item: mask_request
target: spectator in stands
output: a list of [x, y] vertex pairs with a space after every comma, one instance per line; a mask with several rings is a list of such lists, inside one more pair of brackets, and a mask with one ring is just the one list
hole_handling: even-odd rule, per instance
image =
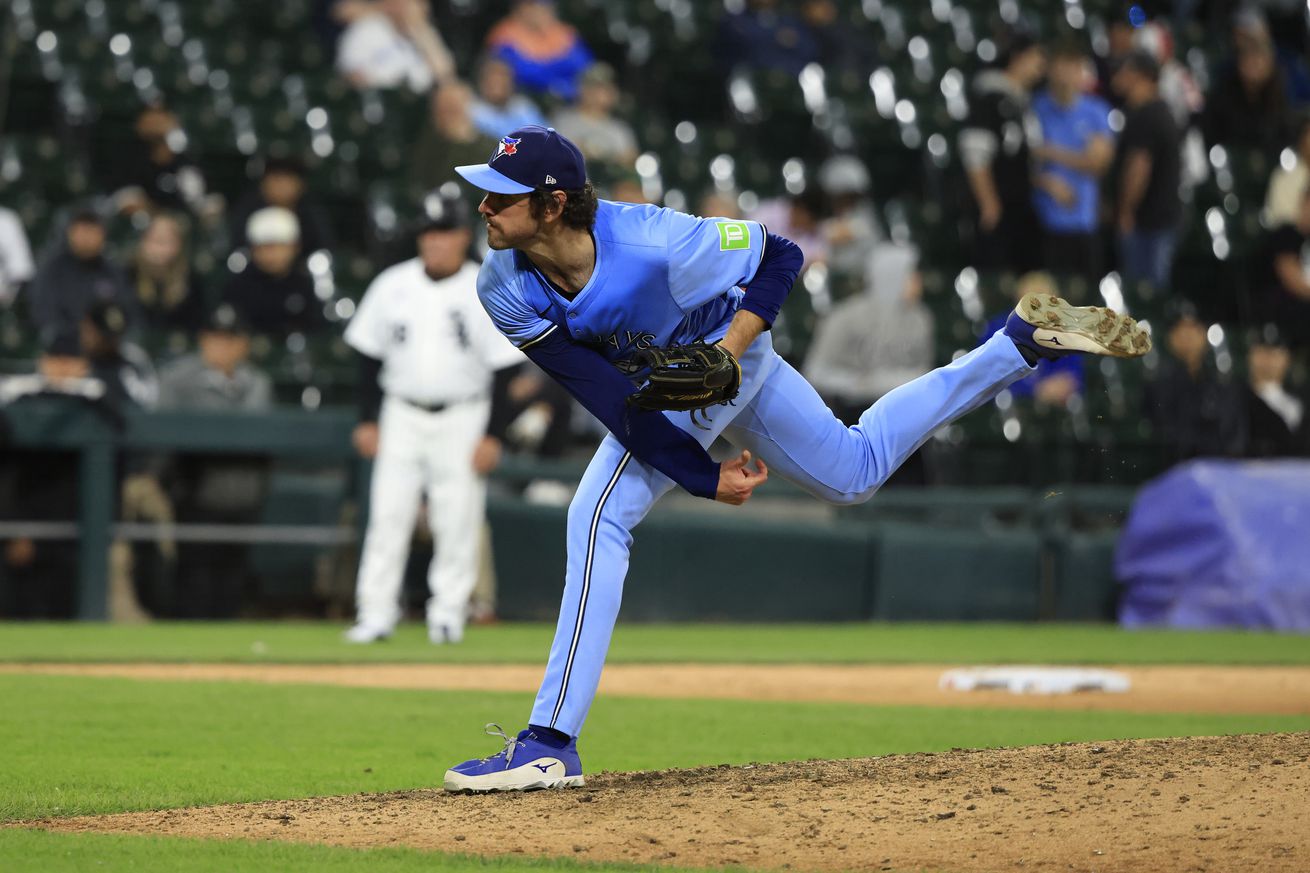
[[867, 75], [878, 65], [879, 57], [877, 49], [862, 29], [853, 26], [849, 18], [843, 20], [840, 16], [841, 11], [836, 0], [802, 0], [800, 11], [800, 16], [813, 38], [816, 48], [816, 55], [822, 62], [826, 70], [834, 72], [851, 72]]
[[25, 284], [31, 280], [35, 273], [34, 257], [22, 221], [15, 212], [8, 208], [0, 207], [0, 308], [11, 305]]
[[[238, 311], [231, 306], [221, 305], [210, 315], [199, 335], [199, 352], [178, 359], [161, 372], [160, 409], [206, 412], [262, 413], [272, 408], [272, 385], [268, 375], [249, 364], [250, 337]], [[178, 522], [196, 524], [257, 524], [264, 500], [269, 465], [267, 457], [189, 454], [174, 459], [166, 475]], [[172, 612], [178, 618], [231, 618], [238, 613], [248, 569], [248, 547], [241, 544], [179, 542]]]
[[609, 184], [608, 199], [618, 202], [641, 204], [653, 202], [646, 196], [640, 177], [637, 173], [631, 171], [621, 173]]
[[1253, 333], [1248, 352], [1248, 382], [1244, 393], [1247, 437], [1246, 454], [1250, 457], [1310, 457], [1310, 428], [1305, 419], [1306, 401], [1289, 391], [1286, 384], [1291, 362], [1290, 349], [1275, 325], [1270, 324]]
[[1041, 47], [1025, 35], [1015, 35], [1000, 57], [998, 67], [981, 71], [974, 80], [968, 116], [959, 136], [959, 149], [973, 202], [976, 225], [972, 263], [977, 269], [1025, 272], [1035, 267], [1039, 259], [1038, 229], [1032, 202], [1030, 155], [1025, 123], [1031, 89], [1041, 78], [1045, 69], [1045, 56]]
[[555, 114], [552, 122], [557, 131], [575, 142], [590, 165], [598, 164], [617, 169], [630, 169], [638, 154], [637, 140], [630, 125], [613, 115], [619, 96], [613, 68], [603, 62], [596, 62], [582, 76], [578, 101], [575, 106], [563, 109]]
[[1239, 46], [1246, 42], [1266, 42], [1272, 44], [1288, 103], [1293, 109], [1305, 107], [1310, 101], [1310, 71], [1306, 59], [1310, 34], [1306, 25], [1306, 7], [1295, 0], [1258, 0], [1258, 3], [1244, 3], [1230, 16], [1232, 45]]
[[191, 334], [200, 326], [205, 307], [203, 288], [191, 265], [183, 220], [174, 214], [160, 213], [154, 216], [143, 232], [132, 254], [128, 270], [128, 281], [142, 315], [143, 327], [156, 330], [182, 331]]
[[185, 153], [187, 139], [176, 116], [161, 103], [151, 103], [142, 108], [135, 122], [136, 143], [131, 147], [115, 152], [111, 157], [110, 171], [116, 209], [123, 214], [159, 210], [183, 211], [203, 216], [208, 210], [205, 178], [200, 169]]
[[406, 86], [415, 93], [424, 93], [455, 75], [454, 62], [441, 36], [430, 18], [428, 0], [376, 0], [371, 10], [355, 18], [342, 33], [337, 52], [337, 68], [354, 87], [364, 89], [375, 88], [386, 89]]
[[[122, 414], [135, 405], [152, 406], [158, 391], [153, 369], [144, 353], [123, 339], [128, 323], [126, 311], [113, 300], [92, 301], [77, 323], [75, 344], [57, 354], [44, 353], [37, 363], [38, 376], [31, 381], [32, 391], [20, 389], [19, 396], [31, 393], [63, 394], [88, 399], [115, 425], [122, 425]], [[77, 572], [77, 550], [67, 543], [15, 538], [2, 543], [0, 573], [6, 590], [0, 590], [0, 613], [9, 617], [60, 619], [73, 618]], [[76, 456], [64, 451], [35, 448], [26, 452], [0, 453], [0, 517], [36, 521], [73, 521], [77, 517], [79, 474]], [[111, 575], [109, 602], [111, 618], [123, 615], [119, 609], [124, 593]], [[23, 414], [21, 405], [7, 412], [14, 417]], [[120, 462], [116, 467], [120, 472], [128, 465]]]
[[177, 359], [161, 371], [159, 405], [163, 409], [192, 409], [196, 410], [262, 412], [270, 409], [273, 403], [272, 384], [268, 375], [250, 363], [250, 339], [248, 327], [236, 309], [228, 304], [221, 304], [206, 317], [197, 334], [198, 351]]
[[1116, 212], [1120, 265], [1125, 284], [1132, 289], [1142, 280], [1162, 291], [1169, 290], [1173, 259], [1182, 212], [1179, 191], [1181, 180], [1180, 134], [1170, 110], [1158, 95], [1159, 65], [1150, 53], [1135, 51], [1124, 60], [1115, 76], [1114, 86], [1125, 99], [1125, 119], [1117, 153], [1118, 189]]
[[257, 189], [248, 192], [233, 208], [230, 229], [233, 248], [239, 248], [249, 245], [246, 233], [247, 222], [254, 213], [269, 206], [281, 207], [295, 213], [300, 227], [301, 253], [306, 256], [317, 251], [334, 249], [334, 240], [330, 223], [322, 206], [310, 195], [306, 194], [306, 168], [299, 159], [292, 157], [267, 156], [264, 161], [263, 171]]
[[1101, 267], [1099, 229], [1100, 179], [1113, 162], [1114, 144], [1109, 119], [1110, 106], [1099, 98], [1085, 92], [1089, 72], [1086, 53], [1079, 41], [1067, 40], [1056, 44], [1051, 52], [1047, 88], [1035, 96], [1032, 108], [1041, 130], [1041, 143], [1032, 149], [1035, 178], [1035, 207], [1043, 229], [1042, 246], [1044, 268], [1048, 271], [1081, 276], [1094, 288], [1104, 273]]
[[513, 69], [500, 57], [488, 56], [482, 59], [477, 72], [477, 94], [472, 102], [470, 114], [474, 124], [482, 134], [498, 139], [507, 133], [528, 125], [546, 125], [545, 117], [535, 103], [528, 97], [517, 92]]
[[1106, 24], [1107, 40], [1105, 54], [1096, 56], [1097, 92], [1114, 107], [1122, 109], [1122, 98], [1112, 87], [1113, 78], [1122, 62], [1135, 47], [1134, 42], [1138, 31], [1129, 20], [1131, 7], [1136, 4], [1130, 2], [1125, 2], [1114, 6]]
[[1266, 32], [1255, 31], [1237, 38], [1233, 63], [1221, 73], [1211, 89], [1202, 123], [1207, 144], [1235, 148], [1256, 149], [1274, 156], [1291, 137], [1291, 117], [1282, 75], [1278, 68], [1273, 45]]
[[[1010, 386], [1008, 390], [1017, 399], [1031, 399], [1036, 406], [1055, 408], [1066, 408], [1072, 398], [1084, 393], [1084, 375], [1082, 358], [1078, 356], [1066, 356], [1055, 359], [1040, 360], [1033, 375]], [[1052, 276], [1045, 272], [1034, 272], [1023, 275], [1014, 283], [1013, 291], [1015, 303], [1029, 293], [1059, 296], [1060, 290]], [[980, 337], [984, 342], [1004, 327], [1007, 318], [1012, 310], [1008, 308], [988, 321]]]
[[57, 355], [76, 355], [79, 347], [79, 324], [92, 303], [99, 301], [117, 302], [128, 315], [129, 327], [139, 322], [131, 291], [122, 272], [105, 252], [106, 234], [103, 219], [93, 208], [79, 208], [72, 214], [66, 230], [64, 243], [39, 268], [30, 288], [29, 314], [39, 330], [42, 349]]
[[772, 231], [793, 241], [803, 250], [805, 260], [803, 269], [817, 263], [826, 263], [829, 253], [822, 225], [827, 209], [826, 198], [818, 187], [810, 187], [799, 193], [762, 201], [747, 217], [768, 227]]
[[839, 155], [828, 159], [818, 170], [817, 181], [828, 202], [831, 214], [822, 221], [822, 234], [828, 247], [828, 265], [835, 281], [856, 288], [866, 287], [870, 253], [881, 237], [878, 219], [870, 196], [871, 182], [868, 171], [862, 161], [852, 155]]
[[1133, 31], [1132, 47], [1150, 53], [1160, 65], [1160, 97], [1169, 107], [1180, 130], [1191, 128], [1195, 117], [1204, 109], [1205, 98], [1189, 69], [1175, 57], [1175, 42], [1168, 26], [1162, 22], [1153, 22]]
[[716, 188], [712, 188], [704, 193], [696, 207], [695, 214], [702, 217], [737, 217], [741, 212], [738, 203], [738, 194], [733, 191], [721, 191]]
[[1206, 328], [1190, 304], [1178, 304], [1166, 337], [1167, 356], [1163, 358], [1155, 375], [1146, 383], [1143, 397], [1145, 414], [1174, 462], [1196, 457], [1239, 456], [1244, 446], [1243, 411], [1240, 396], [1216, 371], [1210, 353]]
[[530, 91], [547, 93], [569, 102], [577, 98], [577, 78], [592, 62], [592, 54], [574, 28], [560, 21], [556, 13], [555, 4], [549, 0], [514, 0], [510, 13], [493, 27], [487, 36], [486, 43], [490, 52], [511, 65], [516, 83]]
[[1264, 209], [1264, 218], [1268, 227], [1275, 228], [1285, 224], [1296, 224], [1299, 220], [1303, 194], [1310, 185], [1310, 116], [1302, 119], [1293, 148], [1285, 149], [1270, 178]]
[[453, 166], [484, 162], [496, 151], [498, 139], [511, 131], [509, 129], [493, 137], [478, 131], [471, 115], [472, 92], [463, 82], [452, 81], [435, 90], [431, 96], [429, 121], [420, 133], [411, 152], [409, 179], [413, 190], [430, 191], [455, 178]]
[[803, 367], [804, 373], [841, 421], [853, 425], [873, 402], [893, 389], [929, 371], [933, 365], [933, 317], [922, 301], [922, 280], [918, 270], [918, 252], [913, 246], [884, 242], [874, 247], [869, 259], [869, 282], [862, 293], [838, 303], [819, 323]]
[[376, 0], [313, 0], [310, 19], [324, 49], [330, 54], [334, 54], [339, 43], [340, 37], [344, 30], [360, 18], [373, 13]]
[[255, 212], [247, 222], [246, 235], [251, 247], [250, 261], [230, 279], [221, 296], [222, 301], [231, 305], [253, 331], [277, 336], [314, 330], [322, 325], [322, 317], [312, 280], [298, 266], [299, 244], [299, 224], [294, 213], [282, 207], [270, 206]]
[[1253, 302], [1254, 313], [1259, 320], [1277, 323], [1286, 330], [1288, 339], [1298, 346], [1310, 344], [1310, 274], [1306, 269], [1305, 248], [1310, 239], [1310, 185], [1301, 191], [1300, 210], [1295, 222], [1281, 224], [1268, 232], [1254, 272], [1256, 292]]
[[127, 310], [115, 300], [102, 299], [94, 302], [89, 306], [79, 325], [80, 356], [86, 363], [88, 375], [104, 385], [102, 401], [113, 411], [120, 413], [134, 407], [153, 408], [157, 402], [159, 386], [153, 365], [148, 355], [138, 346], [128, 341], [125, 337], [130, 326]]
[[1204, 136], [1198, 126], [1205, 106], [1205, 96], [1188, 67], [1175, 57], [1175, 43], [1171, 32], [1164, 22], [1152, 22], [1134, 30], [1133, 46], [1151, 54], [1160, 65], [1159, 96], [1171, 110], [1181, 138], [1180, 195], [1184, 202], [1189, 202], [1194, 188], [1210, 178], [1211, 168]]
[[813, 34], [802, 20], [778, 8], [778, 0], [747, 0], [744, 8], [724, 15], [720, 20], [715, 55], [725, 71], [730, 72], [740, 68], [759, 70], [779, 70], [794, 75], [819, 58], [817, 43]]

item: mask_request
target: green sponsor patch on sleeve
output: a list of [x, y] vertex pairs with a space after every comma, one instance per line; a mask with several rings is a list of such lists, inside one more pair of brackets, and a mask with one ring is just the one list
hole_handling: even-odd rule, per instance
[[750, 248], [750, 231], [748, 223], [739, 221], [722, 221], [716, 224], [720, 238], [720, 251], [746, 250]]

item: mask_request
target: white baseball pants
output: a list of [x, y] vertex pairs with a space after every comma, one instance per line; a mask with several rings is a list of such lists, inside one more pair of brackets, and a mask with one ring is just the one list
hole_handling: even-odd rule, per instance
[[489, 401], [464, 402], [432, 414], [396, 399], [385, 398], [379, 419], [380, 439], [370, 486], [370, 510], [357, 581], [357, 620], [362, 624], [383, 629], [393, 628], [403, 615], [400, 600], [404, 573], [422, 494], [427, 493], [429, 524], [434, 538], [434, 556], [427, 575], [430, 595], [426, 609], [427, 624], [464, 627], [470, 594], [476, 582], [485, 506], [485, 480], [472, 470], [472, 453], [485, 431], [490, 409]]

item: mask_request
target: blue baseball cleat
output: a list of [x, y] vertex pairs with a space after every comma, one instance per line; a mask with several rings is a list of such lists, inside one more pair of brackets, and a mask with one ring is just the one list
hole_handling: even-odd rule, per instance
[[1138, 357], [1150, 351], [1152, 346], [1150, 335], [1132, 318], [1103, 307], [1077, 307], [1058, 297], [1046, 293], [1032, 292], [1025, 295], [1008, 318], [1004, 331], [1017, 345], [1038, 357], [1052, 359], [1078, 352], [1119, 357]]
[[558, 749], [544, 743], [529, 729], [521, 731], [516, 738], [510, 738], [498, 725], [488, 724], [485, 732], [490, 736], [500, 736], [505, 742], [505, 748], [491, 757], [469, 760], [446, 771], [443, 785], [446, 791], [459, 792], [521, 791], [539, 789], [556, 789], [584, 786], [584, 779], [574, 737], [564, 749]]

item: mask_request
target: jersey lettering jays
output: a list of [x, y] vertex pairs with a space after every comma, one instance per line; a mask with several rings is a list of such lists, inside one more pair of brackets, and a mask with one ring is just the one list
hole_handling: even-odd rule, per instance
[[597, 260], [590, 280], [572, 300], [561, 294], [522, 254], [512, 250], [492, 252], [484, 262], [478, 278], [479, 297], [495, 324], [516, 346], [527, 347], [553, 330], [565, 331], [573, 342], [590, 347], [614, 363], [643, 348], [722, 337], [743, 296], [742, 287], [754, 276], [763, 256], [765, 230], [755, 222], [699, 218], [656, 206], [624, 204], [600, 200], [593, 232]]

